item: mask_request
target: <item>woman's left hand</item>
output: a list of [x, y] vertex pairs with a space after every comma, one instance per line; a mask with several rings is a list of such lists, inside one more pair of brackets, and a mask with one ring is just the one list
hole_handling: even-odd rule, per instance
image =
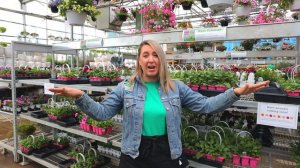
[[262, 89], [268, 85], [269, 83], [269, 81], [263, 81], [265, 82], [261, 82], [256, 84], [246, 84], [245, 86], [237, 88], [234, 89], [235, 94], [240, 95], [246, 95], [257, 91]]

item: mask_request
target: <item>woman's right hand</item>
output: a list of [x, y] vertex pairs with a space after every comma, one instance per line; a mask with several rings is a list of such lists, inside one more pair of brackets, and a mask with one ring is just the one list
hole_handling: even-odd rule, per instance
[[62, 96], [77, 98], [81, 97], [84, 93], [84, 92], [78, 89], [76, 89], [68, 87], [64, 87], [62, 88], [50, 88], [49, 91], [53, 92], [55, 95]]

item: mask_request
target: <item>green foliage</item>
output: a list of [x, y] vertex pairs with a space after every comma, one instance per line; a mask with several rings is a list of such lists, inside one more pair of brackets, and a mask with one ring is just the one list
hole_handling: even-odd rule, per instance
[[80, 73], [78, 69], [71, 69], [70, 71], [66, 71], [62, 72], [59, 74], [60, 76], [69, 77], [78, 77], [78, 76]]
[[254, 139], [251, 137], [245, 136], [247, 137], [238, 137], [238, 141], [237, 139], [238, 144], [238, 148], [236, 152], [240, 155], [243, 155], [241, 154], [246, 153], [248, 156], [257, 157], [261, 155], [261, 150], [262, 146], [260, 141]]
[[285, 10], [289, 9], [290, 5], [292, 5], [294, 1], [295, 0], [280, 0], [279, 5], [280, 8]]
[[22, 31], [21, 33], [20, 31], [20, 35], [24, 36], [22, 37], [28, 37], [26, 36], [30, 35], [30, 33], [26, 31]]
[[260, 40], [255, 39], [251, 39], [249, 40], [245, 40], [241, 42], [241, 46], [247, 51], [252, 51], [254, 43], [255, 44]]
[[9, 46], [8, 45], [8, 43], [6, 42], [0, 42], [0, 46], [5, 47]]
[[70, 141], [68, 138], [69, 137], [64, 136], [66, 137], [55, 137], [54, 139], [54, 143], [62, 145], [69, 145]]
[[62, 16], [66, 16], [66, 12], [69, 10], [71, 10], [79, 13], [84, 12], [91, 17], [94, 22], [96, 20], [96, 16], [100, 14], [100, 13], [93, 4], [92, 0], [63, 0], [58, 6], [60, 15]]
[[49, 143], [49, 141], [46, 137], [42, 136], [38, 136], [40, 137], [35, 137], [34, 139], [31, 137], [27, 137], [27, 138], [22, 140], [20, 143], [22, 146], [32, 149], [39, 149], [45, 145]]
[[292, 148], [290, 148], [293, 154], [293, 158], [295, 159], [296, 163], [296, 167], [299, 168], [300, 168], [300, 143], [299, 141], [291, 144], [290, 143], [290, 147]]
[[300, 90], [300, 80], [296, 80], [298, 79], [294, 80], [290, 79], [286, 80], [282, 78], [278, 81], [278, 82], [283, 89], [286, 90], [292, 91], [296, 90]]
[[49, 106], [45, 106], [44, 109], [45, 112], [52, 115], [56, 116], [60, 116], [73, 114], [79, 111], [78, 110], [75, 106], [57, 106], [53, 107]]
[[282, 75], [278, 72], [271, 69], [265, 68], [261, 68], [257, 70], [256, 69], [255, 77], [257, 78], [262, 77], [264, 81], [265, 80], [269, 80], [270, 82], [274, 82], [278, 81], [278, 80], [281, 76]]
[[35, 132], [36, 128], [34, 124], [30, 123], [21, 123], [23, 124], [19, 124], [17, 128], [17, 130], [18, 134], [22, 137], [20, 138], [23, 139], [29, 136], [30, 135], [31, 135]]
[[6, 32], [6, 28], [4, 27], [0, 27], [0, 33], [5, 33]]

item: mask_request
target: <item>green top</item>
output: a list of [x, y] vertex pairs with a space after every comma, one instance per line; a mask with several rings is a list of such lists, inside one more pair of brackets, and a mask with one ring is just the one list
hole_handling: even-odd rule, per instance
[[160, 95], [158, 90], [159, 86], [159, 82], [145, 82], [146, 88], [146, 94], [144, 107], [143, 120], [143, 126], [142, 135], [147, 136], [157, 136], [166, 135], [166, 112], [162, 102], [160, 98]]

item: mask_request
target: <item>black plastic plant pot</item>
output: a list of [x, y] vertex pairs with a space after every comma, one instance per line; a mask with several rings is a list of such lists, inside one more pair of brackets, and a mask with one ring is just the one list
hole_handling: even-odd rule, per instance
[[31, 116], [35, 118], [43, 118], [48, 116], [47, 113], [46, 113], [42, 111], [37, 111], [35, 112], [31, 112]]
[[228, 26], [229, 22], [230, 21], [220, 21], [222, 27], [224, 27]]
[[58, 13], [59, 10], [58, 10], [57, 6], [51, 6], [50, 8], [52, 13]]
[[255, 92], [254, 95], [254, 99], [257, 101], [267, 102], [278, 103], [287, 103], [287, 96], [282, 89], [276, 87], [271, 84], [270, 85], [270, 86], [263, 89], [258, 92]]
[[191, 10], [192, 6], [192, 4], [188, 2], [182, 2], [183, 11], [184, 10]]
[[273, 136], [270, 130], [270, 126], [260, 125], [256, 125], [254, 129], [251, 132], [252, 136], [256, 139], [260, 140], [261, 141], [263, 146], [269, 147], [273, 146]]
[[126, 15], [118, 15], [119, 20], [124, 22], [125, 21], [126, 21], [128, 16]]
[[206, 0], [201, 0], [202, 9], [203, 8], [208, 8], [208, 5]]
[[225, 91], [213, 90], [205, 90], [199, 89], [199, 93], [203, 95], [208, 97], [212, 97], [222, 93]]

